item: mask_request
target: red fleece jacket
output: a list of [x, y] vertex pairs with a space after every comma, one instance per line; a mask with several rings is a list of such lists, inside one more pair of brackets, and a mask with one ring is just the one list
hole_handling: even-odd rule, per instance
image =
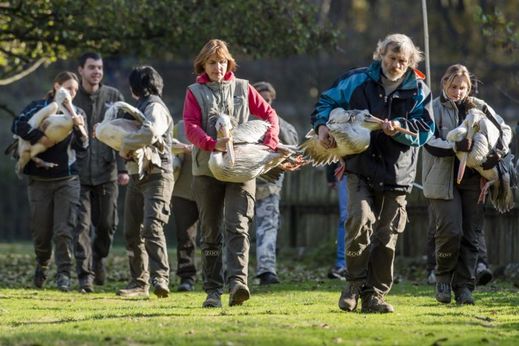
[[[189, 141], [199, 148], [206, 151], [215, 151], [216, 140], [210, 137], [202, 128], [202, 111], [195, 97], [188, 88], [186, 94], [184, 104], [183, 115], [186, 135]], [[267, 131], [264, 137], [264, 144], [273, 150], [277, 149], [279, 128], [277, 115], [275, 111], [249, 83], [248, 88], [248, 95], [249, 109], [251, 114], [259, 118], [268, 122], [272, 125]], [[210, 82], [209, 77], [204, 73], [197, 77], [196, 82], [202, 84]], [[235, 78], [233, 72], [228, 72], [223, 79], [228, 80]]]

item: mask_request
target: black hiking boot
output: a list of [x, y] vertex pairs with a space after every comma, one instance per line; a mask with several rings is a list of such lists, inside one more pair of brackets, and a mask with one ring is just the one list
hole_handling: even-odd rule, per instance
[[446, 282], [437, 282], [436, 285], [436, 300], [441, 303], [445, 304], [449, 304], [451, 301], [451, 287], [450, 283]]
[[458, 291], [456, 292], [455, 297], [456, 303], [459, 305], [474, 305], [475, 303], [471, 292], [467, 287], [463, 287]]
[[204, 308], [215, 308], [222, 307], [221, 298], [221, 292], [217, 290], [209, 292], [208, 293], [206, 299], [203, 303], [202, 306]]
[[43, 288], [44, 284], [47, 279], [47, 274], [48, 266], [44, 266], [38, 263], [37, 262], [33, 279], [34, 286], [39, 289]]

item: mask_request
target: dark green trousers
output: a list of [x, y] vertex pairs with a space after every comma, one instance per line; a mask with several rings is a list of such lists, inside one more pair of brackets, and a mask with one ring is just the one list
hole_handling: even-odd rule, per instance
[[54, 242], [54, 255], [58, 274], [65, 274], [70, 276], [72, 261], [72, 245], [73, 231], [76, 225], [80, 188], [79, 177], [74, 176], [56, 180], [40, 180], [29, 177], [28, 194], [30, 207], [31, 219], [30, 223], [32, 235], [37, 262], [45, 266], [49, 264], [52, 253], [52, 242]]
[[393, 266], [398, 235], [404, 231], [407, 219], [406, 204], [406, 193], [391, 191], [378, 191], [373, 189], [364, 181], [354, 174], [349, 174], [347, 179], [348, 197], [348, 217], [346, 221], [346, 248], [347, 280], [351, 282], [361, 282], [365, 284], [362, 293], [384, 295], [388, 293], [392, 285], [393, 279]]
[[454, 184], [454, 199], [448, 200], [430, 199], [437, 225], [435, 237], [436, 253], [436, 275], [439, 282], [451, 282], [454, 291], [466, 287], [473, 291], [475, 284], [475, 271], [478, 258], [479, 240], [484, 224], [484, 206], [477, 203], [480, 192], [480, 176], [476, 174], [470, 177], [464, 177], [460, 185]]
[[74, 237], [74, 251], [76, 262], [76, 268], [78, 277], [93, 275], [93, 259], [100, 260], [108, 256], [112, 243], [114, 234], [116, 230], [118, 221], [117, 216], [117, 206], [118, 188], [117, 183], [115, 181], [97, 185], [81, 185], [79, 215]]
[[227, 280], [230, 288], [237, 282], [247, 285], [250, 240], [249, 235], [249, 228], [254, 215], [255, 192], [256, 186], [255, 180], [242, 183], [227, 183], [208, 176], [194, 176], [193, 181], [193, 191], [198, 208], [201, 234], [201, 242], [204, 288], [206, 292], [218, 290], [223, 292], [224, 280], [222, 265], [222, 238], [224, 242]]

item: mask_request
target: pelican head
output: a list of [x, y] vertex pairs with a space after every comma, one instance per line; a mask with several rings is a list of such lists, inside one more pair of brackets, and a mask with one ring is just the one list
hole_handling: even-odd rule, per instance
[[65, 89], [61, 87], [56, 91], [56, 93], [54, 99], [54, 101], [58, 104], [58, 108], [65, 113], [67, 113], [72, 116], [76, 114], [75, 113], [72, 107], [72, 98], [69, 92]]
[[231, 131], [233, 127], [230, 116], [223, 113], [217, 115], [215, 127], [217, 134], [217, 138], [230, 138], [226, 144], [226, 151], [233, 166], [235, 161], [235, 156]]

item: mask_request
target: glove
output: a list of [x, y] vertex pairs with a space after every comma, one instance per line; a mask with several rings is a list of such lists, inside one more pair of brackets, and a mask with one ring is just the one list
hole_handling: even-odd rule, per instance
[[472, 141], [466, 138], [465, 138], [460, 141], [455, 142], [455, 151], [458, 152], [469, 152], [471, 149], [472, 145]]
[[481, 166], [484, 170], [488, 170], [491, 169], [496, 166], [501, 159], [500, 155], [495, 152], [496, 151], [492, 151], [487, 155], [487, 159], [486, 160]]

